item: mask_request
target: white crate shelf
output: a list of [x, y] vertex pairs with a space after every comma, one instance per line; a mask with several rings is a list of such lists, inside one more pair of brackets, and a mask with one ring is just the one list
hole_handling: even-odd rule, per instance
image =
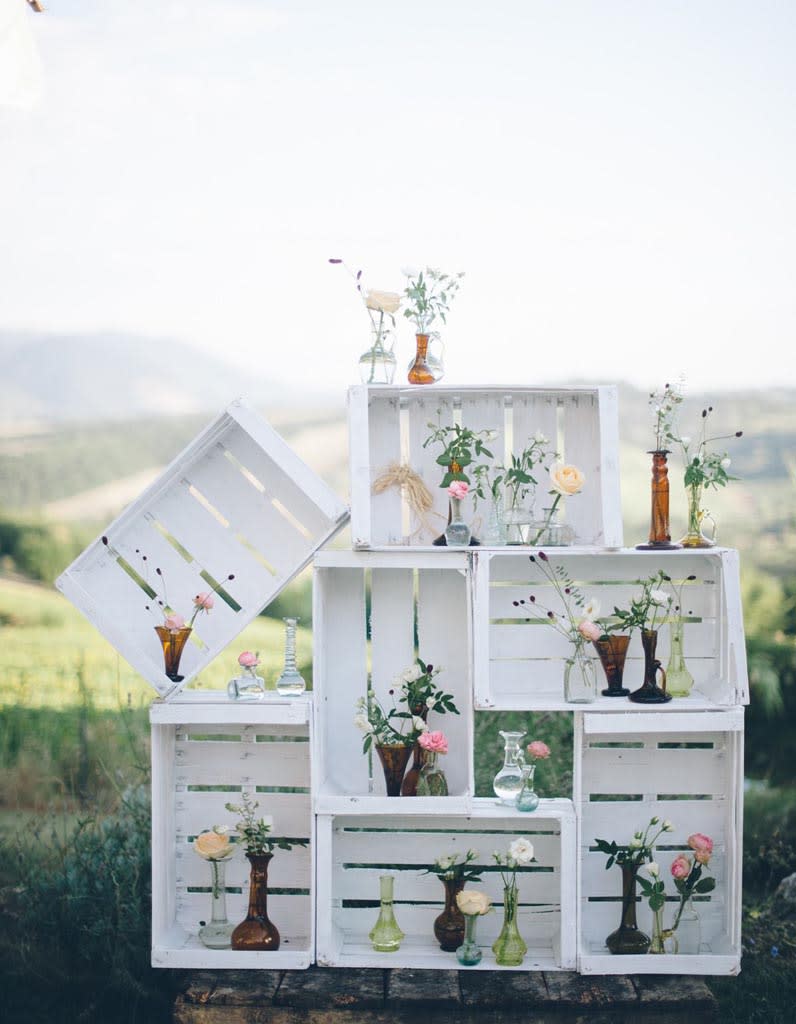
[[[445, 810], [408, 816], [401, 813], [363, 816], [320, 814], [318, 818], [318, 964], [331, 967], [392, 967], [458, 969], [455, 954], [441, 951], [433, 935], [433, 921], [443, 908], [443, 886], [437, 877], [421, 873], [440, 854], [474, 848], [480, 853], [476, 863], [487, 869], [475, 886], [488, 892], [496, 909], [478, 921], [478, 937], [484, 958], [474, 970], [552, 970], [572, 968], [575, 964], [575, 822], [572, 804], [565, 800], [543, 800], [535, 813], [526, 815], [488, 800], [476, 800], [470, 815], [454, 815]], [[519, 968], [498, 967], [490, 948], [502, 924], [502, 883], [490, 855], [493, 849], [504, 849], [517, 836], [526, 836], [534, 843], [536, 862], [518, 874], [520, 899], [519, 928], [530, 950]], [[396, 920], [407, 936], [395, 954], [374, 952], [367, 937], [378, 916], [379, 875], [394, 874]]]
[[[658, 715], [586, 714], [576, 716], [575, 751], [575, 801], [579, 823], [579, 970], [587, 974], [736, 974], [740, 968], [743, 747], [743, 708], [723, 711]], [[654, 853], [669, 897], [676, 895], [669, 868], [676, 854], [688, 850], [686, 838], [698, 830], [715, 840], [710, 872], [716, 880], [716, 890], [696, 903], [703, 934], [699, 955], [613, 956], [605, 947], [604, 938], [618, 926], [621, 910], [621, 874], [617, 867], [605, 871], [605, 856], [592, 848], [596, 837], [625, 843], [655, 815], [674, 824], [674, 831], [661, 835]], [[639, 900], [637, 911], [639, 928], [651, 935], [652, 915], [645, 901]], [[676, 904], [668, 901], [665, 913], [668, 922]]]
[[[374, 750], [370, 757], [362, 753], [362, 735], [354, 725], [355, 703], [371, 687], [384, 706], [390, 707], [389, 691], [396, 675], [413, 665], [418, 652], [425, 662], [444, 667], [435, 681], [453, 696], [460, 714], [429, 714], [429, 728], [442, 729], [449, 739], [450, 754], [441, 758], [451, 794], [435, 805], [462, 812], [472, 795], [472, 708], [469, 559], [466, 552], [438, 551], [427, 553], [322, 552], [315, 559], [313, 630], [314, 654], [313, 680], [317, 719], [316, 765], [318, 782], [316, 809], [334, 813], [352, 809], [364, 814], [366, 808], [387, 800], [382, 770]], [[390, 798], [389, 806], [411, 805], [413, 812], [421, 810], [430, 798]]]
[[[496, 464], [507, 463], [511, 454], [521, 451], [538, 429], [547, 435], [567, 462], [576, 464], [586, 475], [582, 493], [566, 502], [566, 516], [580, 543], [620, 547], [622, 536], [618, 459], [618, 420], [616, 388], [612, 386], [549, 388], [516, 387], [460, 388], [441, 386], [430, 388], [357, 386], [349, 389], [350, 472], [352, 501], [352, 535], [354, 547], [427, 546], [446, 526], [448, 497], [439, 485], [444, 471], [435, 461], [441, 449], [432, 445], [423, 448], [429, 421], [458, 422], [475, 430], [490, 429], [498, 434], [490, 445]], [[396, 488], [373, 494], [373, 484], [393, 462], [408, 464], [422, 477], [434, 497], [434, 508], [429, 517], [430, 528], [421, 528]], [[547, 489], [540, 480], [536, 503], [541, 510]], [[486, 514], [481, 504], [478, 515]]]
[[[662, 568], [683, 591], [685, 658], [696, 683], [690, 696], [648, 709], [649, 713], [664, 715], [684, 710], [708, 710], [748, 703], [748, 683], [739, 582], [738, 555], [731, 549], [654, 553], [625, 549], [617, 551], [571, 548], [548, 548], [549, 565], [563, 565], [587, 598], [594, 596], [600, 601], [603, 615], [609, 615], [615, 605], [625, 606], [640, 589], [638, 582]], [[551, 585], [529, 560], [530, 548], [473, 551], [473, 589], [474, 701], [477, 709], [573, 710], [563, 699], [564, 666], [572, 646], [548, 624], [543, 613], [532, 614], [531, 593], [544, 605], [563, 612]], [[623, 684], [633, 691], [642, 684], [644, 659], [637, 630], [629, 648]], [[626, 699], [599, 696], [588, 711], [638, 711], [640, 706]], [[669, 653], [669, 628], [665, 623], [659, 631], [658, 656], [665, 667]], [[594, 651], [599, 690], [606, 688], [604, 674]]]
[[[193, 694], [152, 705], [153, 880], [152, 966], [179, 968], [305, 968], [314, 960], [315, 884], [315, 841], [311, 786], [312, 704], [308, 695], [290, 699], [273, 697], [255, 704], [232, 703], [222, 694]], [[260, 803], [257, 814], [274, 816], [274, 835], [310, 839], [310, 846], [276, 851], [269, 872], [269, 915], [282, 935], [280, 949], [274, 952], [211, 950], [203, 946], [197, 936], [200, 922], [210, 917], [210, 868], [191, 848], [195, 835], [216, 824], [234, 825], [237, 816], [225, 809], [225, 802], [237, 802], [245, 791]], [[226, 863], [227, 908], [229, 920], [236, 923], [244, 919], [248, 901], [249, 865], [242, 851]]]
[[[313, 552], [339, 531], [348, 519], [348, 510], [332, 491], [297, 456], [268, 423], [241, 401], [234, 402], [169, 465], [162, 475], [105, 530], [55, 582], [59, 588], [161, 696], [169, 696], [186, 686], [312, 558]], [[164, 598], [163, 578], [168, 602], [187, 619], [191, 614], [194, 596], [223, 583], [211, 613], [198, 616], [180, 662], [181, 684], [166, 678], [161, 649], [154, 627], [162, 622], [156, 600]]]

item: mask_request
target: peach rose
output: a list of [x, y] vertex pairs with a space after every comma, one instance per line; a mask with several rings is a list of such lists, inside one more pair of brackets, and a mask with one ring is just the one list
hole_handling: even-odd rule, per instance
[[489, 897], [482, 891], [465, 889], [456, 895], [456, 900], [459, 910], [464, 914], [469, 916], [486, 914], [491, 909], [491, 903]]
[[171, 631], [177, 631], [185, 627], [186, 623], [184, 618], [177, 613], [171, 613], [164, 616], [164, 624], [165, 628]]
[[399, 294], [380, 290], [370, 289], [365, 293], [364, 300], [367, 308], [373, 310], [390, 314], [394, 313], [399, 309], [401, 298]]
[[602, 634], [603, 631], [594, 623], [588, 620], [583, 620], [578, 626], [578, 631], [586, 640], [593, 641], [598, 640]]
[[573, 465], [567, 465], [557, 461], [549, 468], [549, 473], [552, 490], [564, 496], [574, 495], [582, 489], [585, 478], [583, 473]]
[[207, 860], [222, 860], [234, 853], [234, 847], [225, 831], [216, 831], [223, 826], [216, 826], [216, 828], [201, 833], [194, 841], [194, 850], [202, 857]]
[[672, 876], [676, 879], [683, 879], [687, 878], [691, 870], [691, 866], [687, 858], [684, 854], [680, 854], [673, 861], [670, 869]]

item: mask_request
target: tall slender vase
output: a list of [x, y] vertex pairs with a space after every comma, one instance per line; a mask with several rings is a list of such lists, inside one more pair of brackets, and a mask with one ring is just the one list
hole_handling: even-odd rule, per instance
[[192, 631], [191, 627], [184, 627], [179, 629], [171, 630], [163, 626], [154, 626], [162, 647], [166, 677], [175, 682], [181, 682], [185, 677], [179, 674], [179, 664], [186, 643]]
[[281, 695], [293, 696], [303, 693], [306, 689], [306, 682], [297, 670], [296, 655], [296, 637], [298, 618], [287, 617], [283, 619], [285, 626], [285, 658], [283, 670], [276, 683], [277, 692]]
[[[655, 657], [658, 635], [656, 630], [642, 629], [641, 634], [642, 647], [644, 652], [644, 680], [642, 686], [637, 690], [630, 694], [629, 699], [634, 702], [645, 704], [659, 704], [668, 702], [672, 699], [671, 694], [666, 692], [667, 676], [659, 660]], [[658, 686], [657, 679], [658, 672], [662, 677], [662, 685]]]
[[608, 684], [608, 688], [601, 691], [603, 696], [614, 697], [621, 697], [630, 695], [630, 690], [623, 687], [623, 673], [628, 647], [630, 640], [630, 635], [616, 634], [611, 634], [592, 642], [597, 652], [604, 670]]
[[[411, 749], [413, 763], [403, 777], [400, 789], [400, 796], [416, 796], [420, 774], [427, 760], [427, 752], [416, 742]], [[419, 717], [426, 723], [429, 710], [423, 703], [410, 707], [411, 715]]]
[[638, 929], [636, 921], [636, 892], [637, 868], [630, 865], [622, 865], [622, 914], [619, 928], [607, 937], [606, 944], [610, 952], [618, 955], [647, 954], [651, 941], [650, 937]]
[[461, 498], [450, 497], [451, 515], [450, 521], [445, 531], [446, 544], [450, 547], [465, 547], [469, 545], [471, 537], [471, 531], [469, 526], [462, 517]]
[[405, 937], [395, 919], [393, 905], [393, 885], [394, 879], [392, 875], [381, 875], [380, 880], [380, 910], [378, 920], [368, 935], [374, 950], [381, 952], [394, 952], [398, 950], [401, 942]]
[[246, 854], [251, 866], [249, 902], [247, 916], [232, 932], [231, 941], [232, 948], [236, 950], [263, 951], [275, 951], [279, 949], [280, 943], [279, 931], [269, 919], [267, 903], [268, 891], [268, 867], [274, 855], [270, 853], [260, 854], [250, 854]]
[[490, 503], [486, 526], [484, 532], [484, 545], [489, 546], [505, 546], [507, 542], [507, 533], [504, 515], [504, 507], [502, 495], [490, 497]]
[[367, 384], [392, 384], [396, 367], [396, 358], [393, 351], [394, 340], [391, 326], [385, 323], [385, 313], [379, 310], [377, 318], [372, 320], [372, 346], [359, 358], [359, 370], [362, 383]]
[[212, 875], [211, 906], [211, 918], [210, 922], [201, 926], [198, 933], [199, 940], [208, 948], [215, 949], [229, 948], [231, 944], [231, 936], [234, 927], [227, 919], [225, 877], [225, 861], [209, 860]]
[[406, 745], [377, 745], [375, 747], [383, 769], [388, 797], [397, 797], [402, 795], [401, 786], [409, 759], [413, 748]]
[[517, 966], [521, 964], [527, 951], [527, 946], [520, 934], [517, 921], [518, 905], [518, 890], [516, 884], [504, 888], [504, 919], [501, 931], [492, 948], [497, 964], [504, 966]]
[[445, 907], [441, 914], [435, 919], [433, 927], [435, 936], [442, 950], [448, 952], [455, 952], [465, 939], [465, 917], [456, 903], [456, 895], [463, 890], [465, 882], [461, 879], [441, 879], [445, 892]]
[[435, 378], [427, 362], [429, 338], [429, 334], [416, 333], [416, 353], [415, 360], [408, 374], [408, 382], [412, 384], [421, 385], [434, 384]]
[[678, 952], [677, 942], [672, 929], [665, 929], [663, 923], [663, 908], [653, 912], [653, 928], [649, 950], [649, 954], [672, 954]]
[[637, 545], [638, 550], [667, 550], [678, 549], [682, 545], [671, 542], [669, 519], [669, 487], [667, 458], [669, 450], [656, 450], [651, 452], [652, 459], [651, 506], [651, 523], [648, 543]]
[[[703, 489], [701, 485], [692, 484], [687, 488], [688, 510], [688, 518], [687, 533], [681, 540], [681, 545], [686, 548], [695, 549], [715, 547], [716, 530], [714, 519], [702, 509], [702, 501]], [[705, 523], [707, 519], [712, 525], [712, 536], [708, 537], [705, 533]]]
[[473, 966], [479, 963], [483, 957], [475, 938], [477, 918], [481, 915], [475, 914], [469, 914], [465, 916], [465, 935], [463, 943], [456, 951], [457, 958], [459, 963], [465, 966]]
[[684, 622], [681, 614], [675, 614], [670, 623], [670, 656], [666, 668], [667, 692], [673, 697], [685, 697], [689, 695], [694, 684], [694, 680], [685, 663], [683, 645]]

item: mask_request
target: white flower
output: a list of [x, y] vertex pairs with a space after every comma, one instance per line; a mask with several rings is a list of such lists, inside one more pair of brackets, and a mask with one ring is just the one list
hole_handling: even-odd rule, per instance
[[373, 728], [366, 715], [361, 713], [354, 716], [354, 725], [361, 731], [366, 734], [372, 732]]
[[630, 841], [629, 846], [632, 849], [637, 849], [641, 848], [642, 844], [641, 838], [634, 836], [634, 838]]
[[599, 616], [601, 608], [600, 602], [595, 598], [590, 598], [589, 600], [583, 609], [583, 615], [586, 620], [593, 621]]
[[498, 436], [498, 431], [493, 429], [486, 432], [486, 440], [490, 442], [496, 440]]
[[533, 440], [538, 444], [545, 444], [549, 441], [547, 437], [541, 430], [537, 430], [534, 435]]
[[530, 864], [534, 856], [534, 848], [532, 843], [526, 838], [517, 838], [509, 845], [509, 857], [519, 864], [525, 865]]
[[367, 308], [373, 310], [383, 312], [390, 314], [396, 313], [400, 305], [401, 297], [396, 293], [371, 289], [364, 295], [364, 300]]
[[691, 444], [691, 440], [690, 436], [684, 436], [680, 438], [680, 440], [683, 446], [687, 447]]
[[231, 830], [230, 826], [224, 825], [213, 825], [212, 831], [219, 835], [224, 835], [228, 834]]
[[486, 914], [492, 906], [488, 896], [483, 892], [476, 890], [463, 890], [457, 894], [456, 899], [458, 907], [462, 913], [469, 916]]
[[721, 467], [725, 470], [729, 468], [731, 464], [731, 459], [728, 457], [724, 457], [720, 463]]
[[423, 732], [428, 731], [428, 726], [422, 718], [418, 716], [413, 716], [412, 720], [413, 728], [418, 731]]
[[652, 877], [657, 878], [660, 873], [660, 868], [658, 863], [653, 861], [647, 865], [647, 870]]
[[430, 710], [433, 710], [435, 706], [436, 702], [435, 698], [432, 695], [425, 700], [426, 707]]
[[435, 863], [440, 869], [444, 871], [449, 869], [453, 865], [454, 861], [454, 857], [450, 856], [441, 856], [436, 859]]
[[664, 590], [650, 590], [650, 601], [657, 606], [662, 606], [669, 603], [670, 599], [669, 595]]
[[406, 265], [400, 268], [400, 270], [403, 275], [409, 278], [417, 278], [421, 272], [418, 268], [412, 265]]
[[404, 671], [401, 675], [401, 679], [407, 682], [413, 682], [419, 679], [422, 674], [423, 674], [419, 666], [416, 665]]
[[674, 831], [674, 827], [671, 821], [667, 819], [663, 821], [662, 828], [665, 831]]

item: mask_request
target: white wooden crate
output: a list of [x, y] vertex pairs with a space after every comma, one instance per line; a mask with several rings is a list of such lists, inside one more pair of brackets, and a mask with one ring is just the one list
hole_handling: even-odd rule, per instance
[[[315, 835], [311, 801], [311, 697], [279, 698], [275, 696], [256, 704], [231, 703], [223, 693], [184, 694], [169, 703], [157, 702], [151, 706], [153, 839], [152, 846], [152, 965], [160, 968], [305, 968], [314, 960], [315, 883]], [[279, 951], [260, 952], [207, 949], [198, 938], [200, 922], [210, 920], [210, 866], [191, 848], [195, 835], [217, 824], [235, 825], [237, 815], [224, 809], [227, 802], [238, 803], [244, 791], [260, 803], [256, 814], [274, 816], [273, 835], [310, 839], [310, 846], [276, 851], [269, 870], [269, 915], [282, 936]], [[226, 863], [227, 911], [230, 922], [239, 923], [247, 914], [250, 865], [242, 851]]]
[[[467, 809], [472, 795], [472, 705], [469, 559], [466, 552], [328, 552], [319, 553], [314, 562], [313, 676], [317, 721], [316, 766], [318, 782], [316, 810], [331, 812], [382, 804], [401, 814], [408, 804], [413, 814], [436, 806], [459, 811]], [[448, 798], [387, 798], [383, 775], [375, 750], [369, 756], [362, 753], [362, 735], [354, 725], [355, 703], [371, 687], [386, 709], [392, 704], [389, 692], [395, 676], [413, 665], [418, 654], [427, 663], [443, 667], [435, 682], [453, 696], [460, 714], [429, 715], [429, 728], [440, 729], [448, 736], [450, 753], [439, 759], [451, 790]]]
[[[349, 512], [336, 496], [299, 458], [263, 418], [239, 401], [234, 403], [172, 462], [162, 475], [103, 532], [55, 582], [59, 588], [162, 697], [171, 695], [190, 682], [248, 624], [311, 559], [314, 552], [345, 525]], [[194, 596], [224, 582], [210, 614], [199, 614], [181, 660], [182, 683], [175, 683], [165, 675], [161, 648], [154, 627], [163, 622], [154, 595], [163, 598], [163, 586], [154, 569], [161, 568], [172, 608], [189, 618]]]
[[[436, 876], [421, 873], [438, 856], [454, 851], [462, 853], [473, 847], [480, 853], [476, 863], [486, 869], [481, 882], [470, 885], [488, 892], [496, 908], [478, 921], [477, 936], [484, 958], [474, 970], [553, 970], [575, 967], [575, 824], [573, 807], [569, 800], [543, 800], [536, 812], [526, 815], [487, 800], [476, 800], [470, 816], [450, 814], [444, 810], [406, 817], [403, 813], [361, 816], [343, 815], [318, 815], [318, 964], [325, 966], [437, 968], [458, 969], [455, 954], [443, 952], [433, 936], [433, 922], [444, 906], [443, 885]], [[498, 967], [490, 948], [502, 926], [502, 882], [490, 855], [495, 848], [504, 851], [514, 838], [525, 835], [534, 843], [536, 863], [519, 871], [519, 929], [529, 948], [523, 964], [517, 968]], [[367, 935], [378, 917], [379, 875], [394, 875], [395, 918], [406, 937], [395, 953], [374, 952]]]
[[[743, 776], [743, 708], [719, 712], [680, 712], [672, 714], [580, 714], [576, 716], [575, 751], [575, 801], [579, 822], [579, 897], [580, 903], [579, 970], [588, 974], [735, 974], [740, 970]], [[660, 865], [668, 898], [677, 896], [669, 868], [677, 853], [688, 852], [687, 837], [698, 830], [715, 840], [710, 871], [717, 881], [715, 891], [695, 903], [701, 921], [702, 943], [699, 955], [610, 955], [604, 940], [618, 925], [621, 915], [621, 873], [618, 867], [605, 870], [606, 857], [594, 849], [595, 838], [628, 842], [636, 830], [644, 829], [654, 815], [671, 821], [675, 829], [660, 836], [653, 856]], [[637, 910], [638, 927], [651, 936], [652, 915], [646, 902], [639, 900]], [[666, 902], [665, 921], [670, 922], [676, 902]]]
[[[439, 485], [444, 471], [436, 462], [440, 446], [421, 446], [429, 433], [428, 422], [459, 423], [474, 430], [488, 429], [497, 431], [497, 438], [490, 446], [497, 464], [507, 464], [511, 454], [520, 452], [538, 429], [547, 435], [567, 462], [576, 464], [585, 474], [586, 480], [581, 494], [567, 501], [565, 513], [579, 543], [616, 547], [622, 545], [622, 533], [618, 457], [618, 423], [616, 387], [610, 386], [551, 388], [515, 387], [462, 388], [446, 387], [357, 386], [349, 389], [350, 462], [353, 545], [357, 548], [403, 545], [428, 545], [445, 527], [449, 498]], [[432, 530], [421, 530], [396, 488], [374, 496], [373, 483], [391, 463], [407, 463], [422, 477], [435, 499]], [[538, 510], [549, 500], [544, 480], [540, 479], [537, 496]], [[486, 514], [482, 503], [478, 515]]]
[[[638, 582], [662, 568], [678, 587], [684, 580], [683, 592], [685, 660], [696, 682], [691, 695], [655, 707], [655, 714], [663, 715], [685, 710], [711, 709], [748, 703], [748, 684], [737, 552], [723, 548], [704, 551], [641, 552], [631, 549], [614, 552], [597, 550], [548, 548], [549, 566], [562, 565], [585, 596], [599, 599], [602, 615], [610, 615], [614, 605], [627, 607], [633, 594], [641, 592]], [[473, 632], [475, 700], [476, 708], [519, 709], [573, 709], [562, 699], [565, 662], [573, 647], [528, 600], [531, 593], [545, 606], [563, 612], [551, 585], [529, 558], [529, 552], [477, 550], [472, 553], [474, 568]], [[642, 685], [643, 659], [639, 631], [635, 631], [629, 648], [624, 674], [624, 685], [633, 691]], [[639, 706], [625, 699], [598, 696], [589, 711], [639, 711]], [[659, 631], [657, 656], [665, 667], [669, 655], [670, 633], [666, 624]], [[593, 652], [600, 691], [607, 685], [597, 654]]]

